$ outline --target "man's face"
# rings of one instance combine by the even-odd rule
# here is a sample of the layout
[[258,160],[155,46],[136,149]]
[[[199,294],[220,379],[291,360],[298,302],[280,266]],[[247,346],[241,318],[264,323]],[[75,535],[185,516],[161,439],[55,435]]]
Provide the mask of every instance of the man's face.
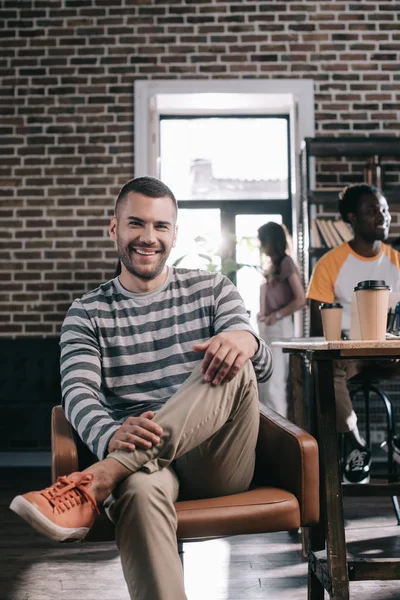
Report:
[[129,273],[140,280],[153,280],[163,273],[167,259],[176,240],[176,209],[171,198],[167,197],[153,198],[131,191],[120,203],[117,216],[112,217],[110,225],[110,236],[116,243],[119,258]]
[[357,213],[350,213],[349,217],[356,233],[364,240],[370,242],[380,240],[382,241],[388,239],[391,217],[386,199],[381,195],[367,194],[361,197]]

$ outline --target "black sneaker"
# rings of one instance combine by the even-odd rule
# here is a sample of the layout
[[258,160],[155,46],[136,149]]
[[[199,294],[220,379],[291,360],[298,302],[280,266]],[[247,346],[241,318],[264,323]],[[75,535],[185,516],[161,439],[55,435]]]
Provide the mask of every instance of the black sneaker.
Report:
[[[393,460],[400,464],[400,441],[399,437],[395,436],[392,438]],[[380,448],[384,450],[386,452],[388,452],[388,444],[386,439],[380,446]]]
[[370,479],[371,454],[368,449],[358,450],[360,449],[353,449],[347,457],[343,478],[344,483],[355,484],[364,484],[369,483]]

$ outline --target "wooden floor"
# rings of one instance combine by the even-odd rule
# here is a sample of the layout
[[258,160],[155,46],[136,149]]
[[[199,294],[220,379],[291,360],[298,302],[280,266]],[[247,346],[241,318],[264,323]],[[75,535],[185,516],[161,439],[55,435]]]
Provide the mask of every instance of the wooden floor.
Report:
[[[49,472],[44,469],[0,469],[0,600],[129,600],[122,573],[117,549],[114,543],[57,545],[38,535],[7,508],[14,494],[42,487],[49,482]],[[185,584],[189,600],[307,600],[307,565],[302,556],[299,536],[285,533],[245,536],[185,545]],[[396,524],[390,499],[346,498],[345,502],[346,534],[349,555],[367,558],[393,556],[400,558],[400,528]],[[357,582],[351,584],[351,600],[389,600],[400,599],[400,582]]]

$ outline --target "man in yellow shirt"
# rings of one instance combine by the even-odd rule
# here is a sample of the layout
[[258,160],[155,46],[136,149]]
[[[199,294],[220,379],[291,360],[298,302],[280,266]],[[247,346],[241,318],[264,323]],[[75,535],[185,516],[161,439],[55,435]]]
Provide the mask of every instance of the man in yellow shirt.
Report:
[[[328,251],[316,264],[311,278],[307,295],[310,300],[311,318],[311,336],[322,336],[322,326],[319,308],[321,302],[340,302],[343,306],[342,328],[346,334],[350,329],[351,301],[354,287],[361,281],[379,279],[389,284],[393,292],[400,292],[400,253],[384,242],[388,237],[391,217],[386,199],[378,189],[366,184],[354,184],[344,189],[339,198],[339,210],[343,220],[351,225],[355,238]],[[371,454],[358,429],[356,415],[353,409],[346,381],[361,371],[366,362],[360,361],[336,361],[334,374],[338,433],[344,433],[352,449],[346,459],[344,478],[348,483],[368,483],[370,474]],[[400,440],[394,438],[394,459],[400,462]],[[399,365],[391,365],[391,375],[394,369],[400,374]]]

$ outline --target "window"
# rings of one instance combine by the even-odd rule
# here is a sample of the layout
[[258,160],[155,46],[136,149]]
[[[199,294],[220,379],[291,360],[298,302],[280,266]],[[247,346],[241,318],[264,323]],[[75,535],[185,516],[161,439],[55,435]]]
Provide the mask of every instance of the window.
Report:
[[168,264],[188,268],[198,268],[213,271],[221,269],[221,262],[220,251],[222,242],[221,233],[221,214],[219,209],[212,208],[208,209],[179,209],[178,214],[178,231],[176,247],[172,251],[169,258]]
[[184,116],[180,117],[160,115],[160,177],[172,189],[179,200],[243,200],[288,199],[290,195],[289,190],[289,123],[287,117],[265,116]]
[[[135,176],[150,175],[159,177],[171,187],[179,202],[178,244],[170,258],[170,264],[226,271],[229,260],[233,269],[231,279],[237,284],[254,323],[258,305],[260,273],[256,263],[260,260],[257,244],[257,228],[271,219],[284,223],[296,242],[299,199],[297,166],[302,138],[314,135],[314,100],[313,81],[301,79],[261,80],[244,79],[216,80],[145,80],[135,82]],[[243,263],[252,266],[240,267]]]

